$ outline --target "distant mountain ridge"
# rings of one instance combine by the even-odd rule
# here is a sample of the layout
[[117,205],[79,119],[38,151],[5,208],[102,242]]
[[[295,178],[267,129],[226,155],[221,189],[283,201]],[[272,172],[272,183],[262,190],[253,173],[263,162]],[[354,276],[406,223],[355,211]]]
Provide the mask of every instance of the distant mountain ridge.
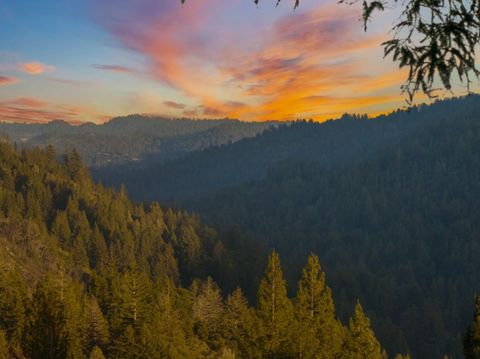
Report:
[[179,157],[191,151],[226,143],[237,141],[245,137],[254,136],[276,123],[264,122],[249,123],[231,119],[174,119],[142,115],[130,115],[115,118],[103,124],[98,125],[91,123],[74,126],[64,121],[58,120],[42,124],[30,124],[0,123],[0,133],[21,146],[29,147],[54,145],[60,153],[75,148],[90,167],[98,167],[115,164],[121,164],[141,160],[157,162]]
[[345,115],[340,119],[319,123],[299,121],[270,128],[255,137],[245,138],[230,145],[206,147],[200,151],[192,151],[178,160],[146,165],[140,168],[136,166],[114,166],[106,168],[100,168],[93,174],[104,183],[114,185],[125,184],[134,198],[139,199],[170,201],[184,200],[201,196],[223,188],[263,178],[267,175],[268,171],[282,161],[295,160],[317,162],[326,167],[339,167],[365,160],[376,153],[398,142],[407,135],[414,133],[442,118],[464,116],[480,112],[480,96],[472,95],[467,97],[436,102],[431,105],[424,105],[405,110],[400,110],[370,120],[367,116]]

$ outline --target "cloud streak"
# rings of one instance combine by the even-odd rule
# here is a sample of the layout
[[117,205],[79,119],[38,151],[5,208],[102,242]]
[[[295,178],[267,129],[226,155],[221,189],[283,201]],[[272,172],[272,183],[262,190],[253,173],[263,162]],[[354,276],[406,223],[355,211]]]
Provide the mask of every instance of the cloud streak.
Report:
[[[111,2],[104,0],[95,3],[97,21],[115,36],[123,46],[145,57],[150,65],[148,72],[153,79],[178,91],[185,100],[180,102],[197,103],[191,107],[176,106],[168,101],[163,103],[165,107],[186,114],[202,114],[208,117],[228,116],[251,120],[264,119],[279,119],[290,120],[298,117],[315,116],[320,119],[333,114],[340,114],[346,111],[371,107],[386,102],[385,92],[395,86],[396,93],[402,78],[388,73],[379,74],[375,79],[369,76],[367,62],[361,55],[378,48],[383,38],[376,35],[361,33],[357,10],[337,5],[321,5],[303,12],[290,13],[264,27],[248,28],[243,24],[226,29],[225,25],[232,10],[225,1],[211,0],[192,2],[181,8],[178,3],[149,0]],[[244,11],[258,11],[249,4],[245,4]]]
[[7,76],[1,76],[0,74],[0,86],[2,86],[11,85],[16,83],[19,81],[16,78]]
[[[28,97],[23,97],[4,101],[0,101],[0,121],[27,123],[43,123],[55,120],[63,120],[73,124],[81,123],[81,116],[88,112],[92,113],[92,110],[84,107],[50,103],[39,99]],[[104,117],[97,114],[94,118],[98,119],[103,119]]]
[[42,74],[46,72],[51,72],[55,70],[54,66],[44,64],[40,62],[28,62],[24,63],[18,64],[18,69],[21,71],[30,75],[38,75]]
[[186,108],[186,105],[184,104],[172,101],[164,101],[163,103],[166,107],[177,110],[182,110]]
[[128,67],[120,65],[104,65],[98,64],[96,65],[92,65],[93,68],[100,70],[110,71],[120,73],[133,73],[136,71]]

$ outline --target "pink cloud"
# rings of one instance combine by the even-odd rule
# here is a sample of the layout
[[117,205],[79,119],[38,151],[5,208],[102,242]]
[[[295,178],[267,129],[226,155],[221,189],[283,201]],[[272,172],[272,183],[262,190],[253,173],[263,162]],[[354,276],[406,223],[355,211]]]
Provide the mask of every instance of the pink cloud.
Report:
[[46,72],[50,72],[55,70],[54,66],[44,64],[40,62],[28,62],[26,63],[22,63],[18,65],[19,70],[28,74],[33,75],[38,75]]
[[131,73],[136,71],[128,67],[120,65],[92,65],[93,68],[101,70],[111,71],[121,73]]
[[33,108],[39,108],[47,106],[47,103],[43,101],[32,98],[20,98],[8,102],[9,104],[14,105]]
[[186,105],[181,103],[179,103],[172,101],[164,101],[163,104],[167,107],[172,108],[170,109],[175,109],[180,110],[185,109]]
[[70,123],[75,124],[82,122],[82,116],[88,113],[94,113],[93,116],[97,119],[102,119],[105,117],[88,108],[79,106],[73,106],[62,104],[49,103],[35,98],[20,98],[4,101],[0,101],[0,121],[4,121],[24,123],[42,123],[54,120],[64,120]]
[[14,84],[18,82],[17,78],[5,76],[0,76],[0,86],[4,86]]
[[[320,117],[327,114],[337,113],[385,102],[385,96],[373,93],[401,83],[401,79],[390,77],[383,82],[381,74],[374,84],[361,68],[365,63],[357,59],[362,52],[378,48],[383,39],[379,36],[362,33],[357,10],[336,4],[319,6],[303,12],[291,13],[262,27],[254,28],[227,21],[230,12],[225,10],[233,3],[218,0],[192,1],[182,8],[176,1],[145,0],[112,2],[103,0],[96,7],[97,20],[110,31],[123,46],[144,56],[150,65],[150,74],[156,80],[177,90],[183,95],[200,104],[199,110],[207,117],[239,117],[245,119],[289,119],[315,114]],[[313,96],[330,99],[331,108],[322,100],[315,101]],[[242,11],[259,11],[248,3]],[[345,104],[351,104],[354,108],[341,108]],[[357,95],[360,91],[366,95],[360,99]],[[361,87],[360,80],[367,84],[365,88]]]

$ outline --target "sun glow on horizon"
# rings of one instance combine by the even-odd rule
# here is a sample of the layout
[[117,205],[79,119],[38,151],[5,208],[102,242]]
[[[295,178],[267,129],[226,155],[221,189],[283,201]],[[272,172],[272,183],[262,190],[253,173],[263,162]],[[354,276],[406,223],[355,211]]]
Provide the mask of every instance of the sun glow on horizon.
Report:
[[359,17],[359,8],[340,5],[330,1],[305,2],[294,12],[289,3],[284,1],[277,9],[266,2],[257,7],[246,1],[208,0],[181,5],[180,1],[124,0],[113,2],[105,0],[57,3],[52,0],[38,4],[21,0],[0,3],[0,19],[6,25],[1,29],[0,58],[0,121],[41,122],[58,119],[73,123],[88,122],[103,122],[113,117],[130,113],[154,113],[173,118],[236,118],[247,121],[274,120],[290,121],[300,118],[311,118],[317,121],[336,118],[345,113],[365,113],[371,116],[386,113],[404,105],[405,97],[400,94],[400,86],[407,75],[387,59],[382,59],[381,42],[385,40],[393,14],[388,13],[373,24],[368,32],[363,32]]

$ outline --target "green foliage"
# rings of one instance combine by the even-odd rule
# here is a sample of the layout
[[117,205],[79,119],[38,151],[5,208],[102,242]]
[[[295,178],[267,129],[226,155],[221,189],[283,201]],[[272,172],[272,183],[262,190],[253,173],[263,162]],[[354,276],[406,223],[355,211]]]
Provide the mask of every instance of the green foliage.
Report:
[[95,346],[92,350],[89,356],[89,359],[105,359],[105,357],[102,351],[99,347]]
[[325,284],[325,275],[321,270],[320,264],[317,256],[311,254],[308,259],[307,266],[303,269],[303,273],[298,287],[295,306],[295,317],[297,321],[295,329],[293,333],[295,340],[297,356],[303,358],[333,358],[338,356],[341,351],[342,344],[344,339],[344,331],[341,324],[336,320],[334,304],[332,297],[330,288]]
[[[351,348],[344,338],[375,338],[367,319],[356,314],[350,329],[351,335],[342,335],[345,330],[335,318],[334,304],[317,257],[311,256],[298,287],[295,309],[290,300],[277,253],[272,253],[259,288],[257,307],[251,307],[239,287],[225,299],[219,287],[211,277],[193,279],[189,289],[182,287],[184,272],[191,276],[223,268],[223,279],[235,286],[236,276],[229,276],[228,266],[236,266],[233,254],[213,230],[201,224],[197,217],[171,210],[164,210],[154,203],[149,206],[137,205],[129,201],[124,191],[115,192],[93,183],[76,155],[72,156],[69,164],[54,162],[51,151],[25,150],[19,155],[9,144],[0,143],[0,259],[0,357],[37,358],[122,358],[225,358],[293,358],[297,357],[328,358],[349,353],[341,348]],[[235,233],[224,241],[237,250],[242,247],[250,256],[249,247],[235,242],[243,238]],[[376,351],[370,347],[356,345],[355,353],[362,356]],[[37,205],[34,211],[26,210],[24,204],[29,195]]]
[[0,330],[0,359],[8,359],[9,355],[9,346],[6,337],[5,332],[2,330]]
[[371,328],[370,324],[370,320],[366,317],[360,304],[356,304],[353,318],[351,318],[349,322],[347,338],[345,340],[343,357],[352,359],[357,358],[386,359],[387,355],[382,349]]
[[293,322],[293,313],[292,304],[287,295],[286,283],[284,279],[280,265],[280,260],[277,252],[273,251],[268,262],[264,277],[260,283],[258,294],[258,315],[261,322],[262,337],[261,339],[266,357],[272,357],[272,358],[285,356],[289,349],[288,345],[291,334],[291,325]]
[[[301,274],[304,259],[311,251],[318,253],[324,270],[330,279],[338,315],[344,322],[350,314],[349,310],[358,298],[368,310],[379,338],[389,353],[410,353],[415,357],[441,357],[446,353],[453,357],[461,357],[460,335],[472,315],[469,310],[471,298],[480,286],[480,272],[476,269],[480,251],[477,238],[480,230],[480,212],[476,200],[480,195],[479,149],[480,137],[480,96],[469,96],[464,98],[444,101],[367,120],[349,117],[321,124],[301,122],[267,133],[249,142],[235,144],[220,151],[205,153],[187,162],[196,171],[202,164],[214,161],[227,172],[232,168],[252,168],[265,177],[217,191],[189,204],[210,222],[225,228],[237,226],[248,230],[252,237],[268,247],[277,249],[288,261],[284,269],[285,277],[291,285]],[[190,186],[202,183],[192,179]]]

